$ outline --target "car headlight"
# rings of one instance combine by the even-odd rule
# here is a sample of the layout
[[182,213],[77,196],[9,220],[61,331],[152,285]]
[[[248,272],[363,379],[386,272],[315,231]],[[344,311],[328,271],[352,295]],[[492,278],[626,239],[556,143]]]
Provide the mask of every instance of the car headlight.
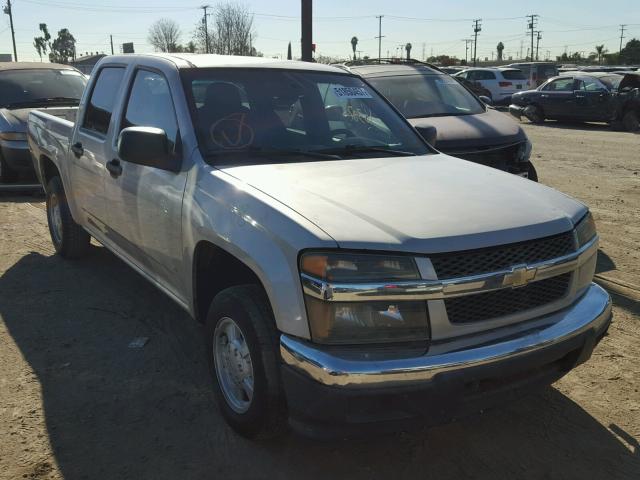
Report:
[[0,139],[10,141],[26,141],[27,137],[26,133],[22,132],[0,132]]
[[595,222],[590,212],[578,223],[575,229],[579,248],[585,245],[595,237],[597,233],[596,228]]
[[523,144],[521,144],[517,151],[516,158],[518,162],[525,162],[529,161],[532,151],[532,146],[531,142],[527,139]]
[[[336,302],[305,291],[305,302],[313,342],[331,344],[383,343],[427,340],[429,336],[427,305],[425,301],[372,301]],[[421,277],[412,257],[321,252],[323,253],[307,253],[301,256],[300,263],[301,274],[318,282],[336,285],[352,284],[389,283],[416,280]]]

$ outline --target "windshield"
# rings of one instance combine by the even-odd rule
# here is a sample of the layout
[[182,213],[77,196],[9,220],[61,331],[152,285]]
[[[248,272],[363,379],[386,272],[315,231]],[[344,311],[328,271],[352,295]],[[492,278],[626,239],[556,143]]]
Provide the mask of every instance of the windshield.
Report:
[[86,83],[85,77],[80,73],[74,70],[34,69],[26,69],[24,70],[11,70],[0,72],[0,106],[10,108],[19,108],[31,105],[40,105],[48,103],[79,103]]
[[228,153],[241,158],[250,154],[254,157],[261,152],[269,154],[267,162],[281,154],[301,153],[310,158],[333,158],[358,157],[369,148],[369,156],[419,154],[430,153],[429,149],[421,139],[379,95],[359,78],[353,75],[278,69],[186,69],[182,71],[187,96],[190,102],[202,154],[217,157],[214,162],[229,161]]
[[372,78],[368,79],[376,89],[388,98],[405,117],[412,118],[435,116],[449,116],[475,114],[483,113],[485,110],[483,104],[478,100],[454,79],[446,75],[412,75],[404,76]]

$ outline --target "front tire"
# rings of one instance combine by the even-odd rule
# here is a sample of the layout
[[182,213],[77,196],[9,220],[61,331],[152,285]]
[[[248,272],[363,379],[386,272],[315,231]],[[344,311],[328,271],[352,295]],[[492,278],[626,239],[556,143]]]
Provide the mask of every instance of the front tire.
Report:
[[528,105],[523,111],[523,113],[526,117],[528,119],[533,123],[539,124],[544,122],[545,118],[542,110],[539,106],[535,105]]
[[79,225],[73,219],[67,201],[66,196],[62,182],[59,176],[55,176],[49,182],[46,191],[46,207],[49,230],[54,248],[58,254],[67,259],[74,259],[83,257],[88,251],[90,243],[90,235]]
[[528,174],[527,178],[532,181],[537,182],[539,181],[538,178],[537,170],[535,169],[534,165],[530,163],[528,169]]
[[278,336],[269,302],[263,290],[255,285],[244,285],[225,289],[214,298],[208,313],[205,328],[206,349],[217,402],[226,421],[237,433],[249,438],[270,438],[279,434],[284,430],[286,417],[285,403],[280,380],[278,343]]

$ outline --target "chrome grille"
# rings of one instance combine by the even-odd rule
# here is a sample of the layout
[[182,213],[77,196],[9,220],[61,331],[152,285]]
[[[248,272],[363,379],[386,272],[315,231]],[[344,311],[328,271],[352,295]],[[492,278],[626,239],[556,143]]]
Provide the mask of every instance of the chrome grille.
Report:
[[573,230],[562,234],[535,240],[482,249],[429,256],[439,279],[445,279],[461,277],[503,270],[519,264],[530,264],[563,256],[576,251]]
[[450,323],[468,323],[497,318],[507,315],[518,313],[545,305],[559,300],[567,294],[572,274],[568,273],[548,279],[531,283],[523,287],[513,289],[509,288],[490,292],[444,300]]

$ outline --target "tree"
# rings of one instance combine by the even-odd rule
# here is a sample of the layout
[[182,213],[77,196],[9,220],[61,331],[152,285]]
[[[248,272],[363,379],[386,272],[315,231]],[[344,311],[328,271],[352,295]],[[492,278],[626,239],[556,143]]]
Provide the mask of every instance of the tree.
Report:
[[357,46],[358,42],[358,39],[355,35],[353,38],[352,36],[351,42],[353,53],[353,60],[357,60],[356,53]]
[[498,61],[502,61],[503,59],[503,52],[505,47],[502,41],[497,44],[496,50],[497,48],[497,59]]
[[49,58],[51,62],[66,64],[75,59],[76,48],[75,48],[76,40],[66,27],[60,30],[59,30],[57,38],[51,43],[50,48]]
[[180,37],[181,35],[180,29],[177,23],[173,20],[164,18],[157,21],[149,27],[148,38],[148,42],[153,46],[156,51],[167,52],[174,52],[178,51]]
[[48,50],[50,50],[50,41],[51,37],[48,31],[48,26],[44,23],[39,24],[39,29],[42,33],[42,35],[38,37],[34,37],[34,46],[42,62],[43,55],[46,55]]
[[[213,53],[218,53],[215,49],[215,33],[210,25],[206,30],[205,28],[204,19],[197,22],[195,29],[193,33],[193,40],[196,46],[197,52],[204,53],[208,52]],[[208,43],[208,49],[206,44]]]
[[410,53],[412,48],[412,44],[411,43],[407,43],[405,46],[406,54],[406,59],[409,60],[410,60],[411,56]]
[[595,52],[594,52],[598,62],[598,64],[601,64],[604,57],[607,52],[607,49],[605,49],[604,45],[596,45],[595,48]]
[[253,30],[253,16],[245,6],[239,4],[229,3],[217,5],[214,11],[214,21],[213,23],[215,34],[214,48],[217,53],[229,55],[251,55],[252,51],[252,42],[255,37]]
[[292,60],[292,51],[291,42],[288,43],[287,56],[287,60]]
[[625,47],[621,50],[619,58],[620,62],[628,65],[632,65],[640,63],[640,40],[634,38],[626,43]]

